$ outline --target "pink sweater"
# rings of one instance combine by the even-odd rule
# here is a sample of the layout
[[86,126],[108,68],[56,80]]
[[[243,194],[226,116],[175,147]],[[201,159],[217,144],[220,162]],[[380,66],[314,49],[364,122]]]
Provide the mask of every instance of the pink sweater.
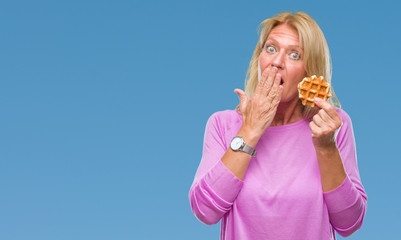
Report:
[[227,150],[232,139],[238,132],[242,124],[242,116],[233,110],[217,112],[210,117],[207,123],[205,132],[202,158],[193,183],[189,192],[189,197],[192,211],[201,222],[209,225],[218,223],[221,219],[221,234],[220,239],[239,240],[286,240],[293,239],[324,240],[335,239],[334,230],[343,236],[349,236],[361,227],[366,210],[367,197],[361,182],[357,164],[354,136],[350,117],[342,110],[337,110],[343,122],[337,137],[337,144],[347,175],[345,181],[337,188],[329,192],[322,192],[319,169],[308,120],[301,120],[291,124],[268,128],[256,146],[257,156],[252,158],[243,181],[234,176],[220,160]]

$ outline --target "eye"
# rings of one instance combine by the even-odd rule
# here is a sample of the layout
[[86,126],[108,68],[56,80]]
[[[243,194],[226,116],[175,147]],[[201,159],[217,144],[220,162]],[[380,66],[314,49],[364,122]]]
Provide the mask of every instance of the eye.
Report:
[[271,45],[267,45],[266,47],[266,51],[269,53],[273,53],[276,52],[276,48],[275,47]]
[[295,60],[299,60],[300,58],[300,54],[297,52],[291,52],[290,54],[290,58]]

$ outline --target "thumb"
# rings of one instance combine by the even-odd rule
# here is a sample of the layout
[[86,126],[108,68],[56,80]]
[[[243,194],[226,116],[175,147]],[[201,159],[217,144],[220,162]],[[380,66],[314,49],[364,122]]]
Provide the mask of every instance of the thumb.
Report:
[[243,112],[245,111],[247,103],[248,103],[248,98],[246,94],[243,90],[239,89],[235,89],[234,92],[239,96],[240,104],[240,111]]

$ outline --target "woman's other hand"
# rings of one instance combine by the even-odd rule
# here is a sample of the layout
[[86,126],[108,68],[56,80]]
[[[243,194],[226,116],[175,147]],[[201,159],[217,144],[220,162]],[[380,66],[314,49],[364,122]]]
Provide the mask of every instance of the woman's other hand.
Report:
[[277,107],[280,101],[283,88],[280,84],[281,80],[281,75],[277,73],[277,67],[269,68],[268,66],[263,73],[261,79],[256,88],[254,94],[249,101],[245,92],[239,89],[235,89],[234,92],[238,94],[240,99],[240,110],[242,114],[243,123],[241,127],[250,132],[253,136],[261,136],[270,125],[276,113]]
[[342,121],[340,117],[336,111],[334,107],[324,100],[319,98],[315,98],[314,102],[315,102],[316,106],[320,108],[318,112],[313,118],[309,125],[311,129],[312,133],[312,140],[315,148],[320,149],[326,149],[336,147],[335,132],[342,126]]
[[324,100],[319,98],[315,98],[314,103],[320,108],[317,114],[313,118],[313,120],[309,123],[312,133],[312,139],[316,152],[319,166],[322,188],[323,192],[327,192],[335,189],[343,183],[347,175],[345,171],[335,138],[336,132],[341,127],[342,123],[341,117],[339,116],[334,107]]

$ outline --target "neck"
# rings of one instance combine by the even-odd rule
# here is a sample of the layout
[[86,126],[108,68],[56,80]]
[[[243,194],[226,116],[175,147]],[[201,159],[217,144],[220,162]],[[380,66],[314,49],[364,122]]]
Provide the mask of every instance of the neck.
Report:
[[293,123],[302,119],[302,104],[297,97],[296,99],[295,97],[294,101],[286,102],[280,102],[277,108],[276,114],[270,126],[277,126],[289,124]]

